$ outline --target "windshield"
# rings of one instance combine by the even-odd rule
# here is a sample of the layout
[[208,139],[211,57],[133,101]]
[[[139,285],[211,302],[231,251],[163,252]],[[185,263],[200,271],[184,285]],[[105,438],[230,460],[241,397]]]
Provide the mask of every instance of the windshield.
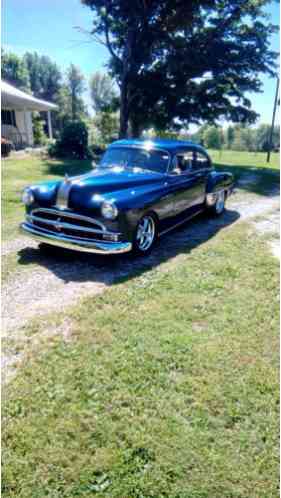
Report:
[[153,172],[165,173],[167,170],[169,159],[169,155],[166,151],[152,149],[148,150],[144,148],[130,147],[112,147],[107,150],[102,158],[100,165],[102,167],[123,166],[121,167],[135,167],[152,170]]

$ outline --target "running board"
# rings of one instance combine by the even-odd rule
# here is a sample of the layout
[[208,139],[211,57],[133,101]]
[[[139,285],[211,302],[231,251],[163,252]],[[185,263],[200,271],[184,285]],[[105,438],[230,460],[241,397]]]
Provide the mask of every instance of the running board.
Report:
[[183,220],[170,227],[159,233],[159,237],[160,237],[165,234],[179,226],[190,220],[201,213],[204,212],[204,209],[202,209],[189,216]]

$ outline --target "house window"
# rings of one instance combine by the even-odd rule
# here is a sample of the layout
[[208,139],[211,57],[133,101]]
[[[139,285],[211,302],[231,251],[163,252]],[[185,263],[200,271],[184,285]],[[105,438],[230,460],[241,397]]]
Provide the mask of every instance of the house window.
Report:
[[13,110],[1,110],[1,124],[4,125],[9,125],[16,126],[15,111]]

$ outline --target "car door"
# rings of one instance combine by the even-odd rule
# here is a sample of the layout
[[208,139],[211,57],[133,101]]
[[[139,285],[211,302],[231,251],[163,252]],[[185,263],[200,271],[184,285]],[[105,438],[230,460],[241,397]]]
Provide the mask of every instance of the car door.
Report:
[[206,188],[208,176],[211,168],[211,163],[210,159],[206,153],[202,150],[197,149],[195,152],[195,156],[194,161],[192,164],[192,174],[194,181],[195,186],[194,195],[194,205],[201,205],[205,202]]
[[201,174],[196,168],[196,149],[190,148],[186,150],[180,151],[174,158],[171,172],[169,176],[169,183],[171,190],[173,193],[173,212],[175,217],[186,211],[188,216],[188,210],[193,210],[195,206],[201,202],[203,187],[203,179]]

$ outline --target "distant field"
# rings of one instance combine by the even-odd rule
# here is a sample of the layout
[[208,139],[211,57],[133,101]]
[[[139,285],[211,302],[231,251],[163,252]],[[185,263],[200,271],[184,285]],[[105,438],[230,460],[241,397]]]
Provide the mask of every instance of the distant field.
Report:
[[209,152],[214,162],[220,164],[227,164],[235,166],[248,167],[255,167],[271,169],[280,169],[280,153],[272,153],[271,156],[270,163],[266,163],[266,153],[254,152],[244,152],[224,150],[220,151],[214,150],[210,150]]

